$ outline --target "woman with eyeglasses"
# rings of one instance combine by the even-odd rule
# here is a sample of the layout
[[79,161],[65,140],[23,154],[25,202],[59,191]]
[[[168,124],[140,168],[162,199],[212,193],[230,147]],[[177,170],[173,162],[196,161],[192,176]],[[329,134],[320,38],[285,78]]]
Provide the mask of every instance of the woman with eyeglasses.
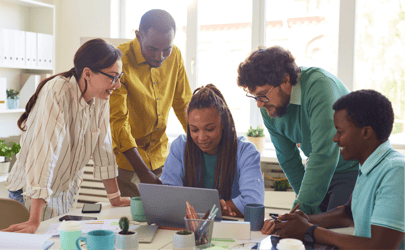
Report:
[[244,206],[249,203],[264,204],[264,184],[260,167],[260,154],[254,145],[241,137],[237,138],[233,117],[221,92],[211,83],[195,90],[186,111],[186,118],[188,122],[187,135],[180,135],[171,145],[169,154],[166,160],[161,178],[163,184],[167,185],[195,187],[217,189],[220,197],[222,215],[244,218]]
[[91,157],[94,162],[94,177],[103,181],[109,200],[113,206],[130,206],[130,198],[121,198],[116,180],[117,172],[117,166],[112,147],[109,119],[109,98],[114,89],[120,87],[120,78],[122,74],[121,52],[108,43],[101,39],[93,39],[83,44],[76,53],[74,59],[74,67],[70,70],[50,77],[42,81],[26,106],[26,110],[18,121],[18,126],[23,132],[21,138],[21,150],[6,183],[10,198],[21,201],[30,211],[30,219],[23,223],[12,225],[2,231],[6,232],[35,233],[41,221],[69,212],[74,201],[74,197],[78,190],[83,179],[83,169]]

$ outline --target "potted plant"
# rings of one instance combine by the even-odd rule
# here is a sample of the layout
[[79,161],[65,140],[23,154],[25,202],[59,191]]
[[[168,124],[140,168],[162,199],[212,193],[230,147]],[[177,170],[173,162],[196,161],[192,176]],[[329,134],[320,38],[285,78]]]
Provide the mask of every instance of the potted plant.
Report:
[[195,239],[194,232],[186,230],[180,230],[182,231],[177,231],[173,236],[173,249],[194,249],[195,247]]
[[137,249],[138,247],[138,236],[136,232],[129,231],[129,225],[130,223],[128,218],[124,216],[120,218],[119,223],[121,230],[116,236],[116,243],[115,245],[116,249]]
[[275,191],[286,191],[288,189],[289,185],[289,183],[287,179],[283,179],[279,180],[275,180],[274,182],[274,185]]
[[20,151],[21,147],[19,143],[17,143],[11,142],[11,147],[5,143],[5,140],[0,140],[0,175],[3,174],[7,174],[9,170],[10,162],[5,160],[7,159],[4,157],[7,157],[11,159],[13,154],[17,154]]
[[255,128],[254,130],[251,125],[246,134],[248,140],[254,144],[259,152],[262,153],[264,149],[265,143],[265,139],[264,128],[260,125]]
[[19,96],[18,96],[20,92],[18,91],[12,90],[14,89],[8,89],[10,90],[6,90],[7,94],[7,105],[9,109],[17,109],[19,105]]

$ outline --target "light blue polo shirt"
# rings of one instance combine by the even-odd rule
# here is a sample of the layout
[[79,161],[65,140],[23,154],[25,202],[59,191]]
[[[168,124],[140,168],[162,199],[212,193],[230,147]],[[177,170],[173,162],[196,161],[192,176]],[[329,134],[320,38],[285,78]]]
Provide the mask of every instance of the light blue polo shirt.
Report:
[[404,156],[393,149],[388,140],[376,149],[367,159],[362,166],[360,165],[359,173],[353,193],[352,200],[352,210],[354,221],[355,235],[358,236],[371,238],[371,225],[384,227],[403,232],[405,232],[404,225]]

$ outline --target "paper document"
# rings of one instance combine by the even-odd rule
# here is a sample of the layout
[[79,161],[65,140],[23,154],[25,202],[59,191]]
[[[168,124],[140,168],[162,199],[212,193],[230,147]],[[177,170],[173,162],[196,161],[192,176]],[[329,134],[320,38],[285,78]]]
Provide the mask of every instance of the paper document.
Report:
[[0,232],[0,249],[43,249],[44,244],[48,239],[52,237],[52,235],[46,235],[48,234],[43,235],[29,234],[20,233]]

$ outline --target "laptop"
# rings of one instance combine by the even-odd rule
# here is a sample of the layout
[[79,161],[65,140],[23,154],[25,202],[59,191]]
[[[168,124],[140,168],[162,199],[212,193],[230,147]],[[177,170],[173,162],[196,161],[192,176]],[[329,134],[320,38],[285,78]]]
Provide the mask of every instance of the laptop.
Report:
[[156,231],[158,228],[158,226],[152,225],[130,225],[129,230],[132,231],[136,232],[138,236],[138,239],[139,243],[151,243],[156,233]]
[[219,195],[218,190],[214,189],[198,188],[186,187],[139,183],[138,184],[146,219],[148,225],[155,224],[159,226],[181,228],[185,228],[184,218],[186,215],[186,201],[188,201],[190,205],[194,207],[196,213],[204,214],[215,205],[218,209],[215,220],[222,220],[221,207],[219,201]]

